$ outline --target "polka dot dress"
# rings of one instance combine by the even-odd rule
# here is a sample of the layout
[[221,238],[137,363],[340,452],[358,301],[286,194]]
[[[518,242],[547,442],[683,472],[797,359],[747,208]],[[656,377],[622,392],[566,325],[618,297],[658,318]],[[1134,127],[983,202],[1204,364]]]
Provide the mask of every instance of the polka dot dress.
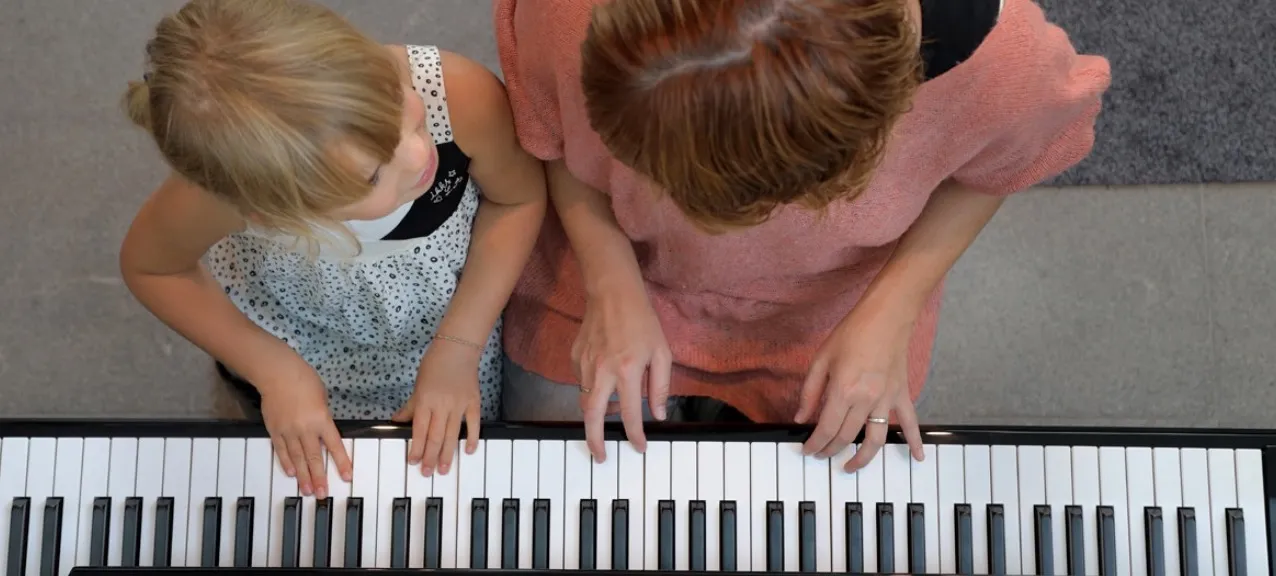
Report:
[[[415,86],[428,111],[426,124],[441,155],[435,183],[422,197],[379,220],[344,223],[359,241],[357,250],[336,234],[320,245],[318,253],[308,252],[305,241],[256,228],[226,238],[211,249],[206,264],[234,304],[259,326],[289,344],[314,368],[325,383],[334,419],[386,420],[401,407],[413,391],[422,355],[430,344],[457,285],[466,260],[472,226],[479,203],[478,186],[467,175],[468,162],[453,142],[438,50],[432,47],[408,46]],[[478,371],[483,420],[498,418],[501,380],[501,325],[499,321],[485,343]]]

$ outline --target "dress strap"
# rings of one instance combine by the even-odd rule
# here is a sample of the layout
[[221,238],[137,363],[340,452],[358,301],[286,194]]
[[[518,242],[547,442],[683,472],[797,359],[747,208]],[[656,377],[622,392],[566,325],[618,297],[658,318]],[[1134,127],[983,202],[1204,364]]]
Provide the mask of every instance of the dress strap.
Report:
[[410,45],[406,47],[413,72],[413,84],[426,106],[426,124],[437,146],[453,141],[453,136],[447,100],[447,94],[443,76],[441,55],[437,46],[428,45],[424,46]]

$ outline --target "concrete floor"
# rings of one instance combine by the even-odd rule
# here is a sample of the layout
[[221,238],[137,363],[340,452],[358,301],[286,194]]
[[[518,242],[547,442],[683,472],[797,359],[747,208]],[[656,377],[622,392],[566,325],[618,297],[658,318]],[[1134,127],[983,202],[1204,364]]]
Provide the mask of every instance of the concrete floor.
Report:
[[[1229,186],[1037,189],[1013,198],[952,273],[923,419],[928,423],[1271,427],[1276,398],[1276,183]],[[216,379],[209,360],[154,319],[135,302],[118,277],[116,256],[120,241],[138,205],[162,175],[161,165],[142,135],[127,125],[116,104],[126,80],[142,74],[142,46],[157,18],[179,0],[6,0],[0,8],[0,227],[5,256],[0,261],[0,416],[175,417],[237,416],[237,409]],[[471,0],[329,1],[382,39],[446,45],[495,66],[486,2]]]

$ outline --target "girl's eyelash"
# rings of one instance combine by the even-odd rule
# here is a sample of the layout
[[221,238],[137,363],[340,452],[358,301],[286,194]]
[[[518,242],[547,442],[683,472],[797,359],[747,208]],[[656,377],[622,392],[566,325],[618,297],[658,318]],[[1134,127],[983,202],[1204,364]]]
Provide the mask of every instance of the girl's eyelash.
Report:
[[382,168],[378,167],[369,180],[369,184],[374,185],[378,184],[381,169]]

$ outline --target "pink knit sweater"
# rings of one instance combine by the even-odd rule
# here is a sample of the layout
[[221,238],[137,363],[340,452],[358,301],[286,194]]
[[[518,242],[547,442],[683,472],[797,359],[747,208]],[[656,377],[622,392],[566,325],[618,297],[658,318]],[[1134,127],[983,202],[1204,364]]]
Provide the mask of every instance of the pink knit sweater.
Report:
[[[636,174],[612,158],[588,123],[579,81],[579,45],[585,35],[591,8],[604,0],[493,0],[499,54],[523,146],[544,161],[565,158],[570,171],[580,180],[610,195],[615,216],[633,244],[655,309],[675,357],[671,394],[710,396],[729,403],[756,421],[792,421],[810,358],[834,326],[850,311],[941,182],[950,177],[989,194],[1004,195],[1023,190],[1083,160],[1093,145],[1095,119],[1111,75],[1105,58],[1077,55],[1064,31],[1048,22],[1033,0],[1006,0],[999,23],[972,58],[922,86],[913,109],[898,126],[884,162],[869,189],[854,201],[834,206],[825,220],[799,209],[782,209],[770,222],[742,233],[711,237],[695,230],[666,199],[656,203],[639,193]],[[585,305],[580,271],[560,224],[552,213],[506,314],[505,347],[513,360],[527,369],[562,383],[575,383],[569,355]],[[915,400],[927,376],[943,286],[936,289],[918,320],[909,352],[909,388]]]

